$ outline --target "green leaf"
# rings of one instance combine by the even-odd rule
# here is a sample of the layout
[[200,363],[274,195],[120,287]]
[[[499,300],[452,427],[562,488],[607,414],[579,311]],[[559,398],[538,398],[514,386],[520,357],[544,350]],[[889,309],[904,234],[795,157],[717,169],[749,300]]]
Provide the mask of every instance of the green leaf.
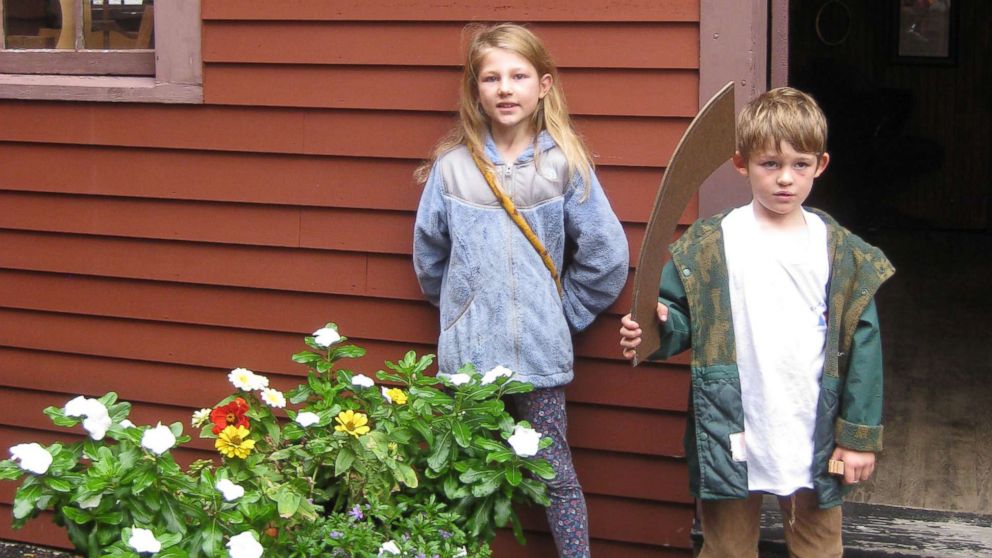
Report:
[[201,535],[202,537],[201,548],[206,556],[215,556],[218,548],[222,545],[223,534],[218,525],[215,521],[211,521],[202,527]]
[[536,503],[543,506],[547,506],[550,505],[550,501],[546,493],[546,488],[544,484],[531,478],[524,478],[520,485],[519,489],[527,496]]
[[73,427],[82,422],[82,419],[77,417],[69,417],[64,414],[64,410],[61,408],[52,406],[44,409],[43,413],[50,418],[55,425],[63,427]]
[[467,448],[471,444],[472,436],[471,430],[465,422],[460,420],[455,420],[452,425],[452,432],[454,435],[455,440],[460,447]]
[[443,469],[447,462],[451,448],[451,431],[444,431],[437,440],[437,444],[432,449],[432,451],[428,458],[428,465],[431,469],[438,470]]
[[152,485],[156,477],[156,472],[151,468],[144,468],[135,472],[131,481],[131,490],[133,494],[138,495],[142,493],[147,488]]
[[155,554],[156,558],[188,558],[189,554],[185,550],[178,546],[170,546]]
[[334,348],[330,351],[328,357],[330,360],[335,361],[342,358],[360,358],[366,354],[366,349],[353,345],[345,345]]
[[450,474],[444,478],[442,486],[446,497],[450,500],[455,501],[467,496],[471,493],[466,486],[462,484],[454,474]]
[[308,399],[313,393],[309,386],[305,385],[301,385],[287,393],[289,402],[295,405],[302,403]]
[[303,499],[301,495],[292,491],[288,487],[283,487],[277,494],[276,500],[277,504],[277,509],[280,517],[289,518],[295,514]]
[[339,452],[335,460],[335,469],[334,476],[340,476],[350,469],[356,457],[354,453],[350,448],[342,447]]
[[108,525],[120,525],[123,521],[123,513],[120,511],[110,511],[104,513],[98,514],[94,516],[97,522]]
[[494,522],[497,527],[504,527],[510,521],[510,517],[513,512],[510,498],[504,497],[497,497],[495,501],[493,510],[494,512],[493,516]]
[[5,460],[0,462],[0,480],[17,480],[24,472],[11,460]]
[[53,477],[44,477],[44,484],[56,492],[66,493],[72,491],[72,484],[65,479]]
[[92,520],[92,516],[88,512],[69,506],[63,506],[60,511],[66,518],[75,523],[80,524],[84,524]]
[[490,463],[495,462],[500,463],[504,463],[511,460],[515,455],[513,452],[505,448],[500,448],[500,449],[486,454],[486,463]]
[[396,462],[395,467],[395,475],[397,480],[402,483],[411,488],[417,488],[418,484],[418,479],[415,471],[410,465],[400,462]]
[[309,351],[302,351],[291,356],[293,361],[298,363],[305,364],[310,364],[323,359],[322,355]]
[[503,385],[502,393],[505,395],[527,393],[534,390],[533,384],[514,381],[510,381]]
[[523,466],[544,480],[549,480],[555,478],[556,474],[551,466],[547,461],[541,459],[539,460],[523,460]]
[[496,491],[499,487],[499,482],[495,480],[486,480],[486,481],[471,486],[472,495],[478,498],[486,497]]
[[515,487],[520,485],[523,477],[519,467],[514,465],[510,467],[505,470],[505,477],[507,481],[510,485]]

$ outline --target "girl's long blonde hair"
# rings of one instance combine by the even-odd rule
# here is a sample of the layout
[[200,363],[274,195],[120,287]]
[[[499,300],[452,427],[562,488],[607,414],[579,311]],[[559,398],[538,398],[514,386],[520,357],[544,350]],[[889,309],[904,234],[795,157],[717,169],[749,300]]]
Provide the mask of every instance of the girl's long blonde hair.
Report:
[[478,72],[484,58],[490,49],[497,48],[517,54],[532,63],[539,77],[549,73],[552,77],[552,87],[539,103],[530,123],[536,137],[542,130],[547,130],[563,153],[568,163],[569,179],[579,173],[586,186],[581,197],[587,197],[589,190],[588,185],[593,162],[590,154],[582,139],[573,129],[556,67],[547,50],[538,37],[525,27],[510,23],[493,25],[470,25],[465,28],[471,35],[467,50],[461,86],[458,123],[437,143],[429,159],[418,167],[414,175],[419,184],[426,182],[430,169],[438,157],[460,145],[464,145],[488,164],[488,159],[483,156],[485,138],[489,128],[489,119],[480,106],[478,94]]

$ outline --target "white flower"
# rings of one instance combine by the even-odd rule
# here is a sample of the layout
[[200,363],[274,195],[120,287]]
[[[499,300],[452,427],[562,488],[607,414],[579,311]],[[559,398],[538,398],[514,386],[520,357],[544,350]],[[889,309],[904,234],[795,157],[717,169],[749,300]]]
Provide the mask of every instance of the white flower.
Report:
[[393,403],[392,399],[389,394],[389,389],[386,387],[381,387],[381,393],[382,395],[389,403]]
[[141,446],[158,455],[163,454],[175,445],[176,439],[169,427],[159,423],[156,427],[146,430],[143,434],[141,441]]
[[217,481],[215,486],[222,494],[225,500],[230,502],[236,500],[244,495],[245,491],[243,487],[234,483],[228,479],[224,478]]
[[134,428],[136,427],[134,423],[128,419],[124,419],[118,424],[123,428]]
[[444,373],[439,373],[437,376],[447,380],[451,385],[455,386],[459,386],[469,382],[471,380],[471,376],[467,374],[463,373],[450,374]]
[[78,396],[68,402],[67,402],[64,408],[64,413],[66,416],[75,417],[85,416],[90,414],[89,409],[91,410],[94,399],[87,398],[83,396]]
[[273,388],[264,388],[261,393],[261,398],[268,406],[275,408],[283,408],[286,404],[286,400],[283,393]]
[[337,331],[333,328],[325,327],[313,332],[314,342],[318,345],[325,348],[339,341],[341,337]]
[[500,377],[512,377],[513,372],[507,368],[500,365],[495,367],[484,374],[481,380],[481,385],[487,385],[493,382]]
[[312,412],[304,411],[297,414],[295,421],[301,426],[305,428],[313,425],[319,423],[320,419],[319,415]]
[[516,454],[521,457],[530,457],[536,455],[539,448],[540,433],[533,429],[517,425],[514,429],[514,433],[509,437],[507,441],[513,449]]
[[152,531],[147,529],[134,527],[132,529],[130,537],[127,544],[138,553],[158,553],[161,549],[161,543],[155,537]]
[[104,410],[102,414],[97,414],[91,415],[84,419],[82,424],[85,429],[93,440],[102,440],[105,436],[106,432],[113,423],[106,411],[107,410],[101,406]]
[[391,540],[384,543],[380,546],[378,554],[378,558],[382,558],[389,555],[399,555],[401,552],[397,544],[392,540]]
[[204,408],[194,412],[191,419],[191,425],[196,428],[202,427],[210,421],[210,416],[212,409],[208,408]]
[[466,548],[463,546],[459,548],[459,549],[453,556],[453,558],[463,558],[467,557],[467,552]]
[[83,500],[78,501],[78,506],[82,509],[91,509],[95,508],[99,506],[102,500],[102,494],[98,494]]
[[82,425],[93,440],[102,440],[112,423],[107,408],[98,400],[79,396],[67,402],[64,408],[64,412],[66,416],[75,417],[84,417]]
[[229,373],[228,377],[230,382],[237,388],[246,391],[260,390],[268,387],[269,381],[267,377],[256,374],[250,370],[243,368],[236,368]]
[[357,374],[352,378],[351,383],[358,386],[369,388],[374,386],[374,381],[370,378],[362,374]]
[[229,548],[229,554],[231,558],[261,558],[264,549],[254,536],[251,531],[245,531],[240,534],[230,538],[226,546]]
[[9,449],[13,460],[18,462],[18,465],[22,470],[40,475],[46,473],[50,466],[53,460],[52,455],[43,447],[36,443],[26,443],[13,446]]

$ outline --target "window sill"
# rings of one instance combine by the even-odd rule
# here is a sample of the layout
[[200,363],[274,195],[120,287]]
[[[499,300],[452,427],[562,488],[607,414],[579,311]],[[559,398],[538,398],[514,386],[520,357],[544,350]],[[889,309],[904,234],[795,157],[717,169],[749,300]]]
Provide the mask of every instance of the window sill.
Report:
[[198,85],[158,82],[152,77],[80,76],[11,74],[1,74],[0,79],[0,99],[24,99],[47,100],[137,102],[202,104],[203,100],[203,85]]

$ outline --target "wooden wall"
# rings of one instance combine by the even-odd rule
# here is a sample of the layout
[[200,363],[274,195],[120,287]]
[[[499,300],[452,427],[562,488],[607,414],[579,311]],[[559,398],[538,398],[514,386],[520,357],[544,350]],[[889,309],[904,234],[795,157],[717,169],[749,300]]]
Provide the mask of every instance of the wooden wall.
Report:
[[[135,404],[135,422],[187,421],[191,410],[212,404],[230,392],[225,373],[239,365],[268,374],[278,388],[294,386],[305,371],[288,358],[302,347],[302,337],[329,320],[370,352],[358,367],[372,372],[409,349],[431,353],[437,334],[437,310],[422,300],[410,263],[412,225],[419,193],[410,173],[453,121],[463,25],[471,20],[529,21],[555,54],[573,114],[596,155],[601,180],[623,223],[635,263],[645,224],[663,168],[698,104],[699,1],[578,0],[574,2],[389,0],[285,1],[203,0],[204,106],[16,101],[0,102],[0,448],[26,441],[49,442],[78,435],[54,428],[40,410],[82,394],[97,396],[111,390]],[[681,440],[688,382],[685,361],[632,369],[618,358],[618,317],[629,309],[630,290],[577,341],[576,380],[569,390],[570,438],[589,506],[594,551],[598,557],[688,556],[691,512]],[[0,484],[0,538],[66,545],[59,530],[37,521],[21,532],[10,530],[11,483]],[[522,550],[506,537],[498,540],[497,556],[550,556],[552,546],[542,513],[525,512],[531,543]]]

